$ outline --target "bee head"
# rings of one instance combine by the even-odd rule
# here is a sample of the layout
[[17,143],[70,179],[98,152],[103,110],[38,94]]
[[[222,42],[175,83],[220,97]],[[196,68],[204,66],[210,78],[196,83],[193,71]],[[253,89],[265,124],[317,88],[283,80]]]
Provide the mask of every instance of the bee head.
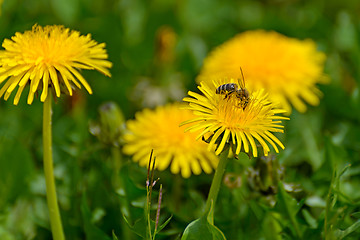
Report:
[[251,96],[250,95],[247,89],[245,88],[241,88],[237,90],[236,93],[237,97],[243,100],[243,99],[247,99]]
[[250,96],[249,92],[248,91],[245,87],[243,90],[243,92],[245,97],[247,100]]

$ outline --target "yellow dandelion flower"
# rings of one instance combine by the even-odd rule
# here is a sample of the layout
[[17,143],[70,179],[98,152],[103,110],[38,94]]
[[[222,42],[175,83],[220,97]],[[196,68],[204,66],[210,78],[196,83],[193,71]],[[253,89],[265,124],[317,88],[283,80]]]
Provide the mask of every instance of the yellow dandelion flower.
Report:
[[126,123],[128,132],[124,135],[125,144],[123,150],[127,155],[133,155],[134,162],[139,162],[140,166],[147,166],[150,152],[153,148],[156,159],[156,168],[161,171],[166,169],[170,164],[170,169],[172,173],[177,174],[181,172],[182,177],[187,178],[191,176],[191,173],[198,175],[203,171],[206,173],[211,173],[213,169],[217,167],[218,160],[217,156],[207,150],[207,144],[201,141],[195,141],[196,133],[185,133],[183,127],[179,127],[180,123],[187,119],[195,117],[191,111],[179,108],[185,104],[175,103],[157,107],[155,110],[145,109],[141,112],[136,113],[135,120],[130,120]]
[[233,94],[226,96],[223,94],[216,94],[215,88],[225,83],[223,80],[214,80],[209,86],[208,83],[202,83],[198,88],[204,95],[189,91],[188,94],[192,97],[187,97],[182,100],[189,103],[187,109],[192,110],[197,117],[188,120],[182,123],[182,125],[191,123],[192,125],[187,128],[186,131],[195,132],[201,131],[197,135],[197,139],[204,137],[206,135],[211,135],[208,147],[209,150],[215,149],[217,155],[222,152],[226,144],[231,144],[233,151],[236,155],[240,153],[242,146],[247,154],[251,147],[253,156],[257,157],[258,153],[256,141],[260,144],[263,149],[264,155],[267,156],[270,151],[268,144],[269,142],[277,153],[279,151],[277,145],[284,149],[284,146],[277,137],[273,135],[273,132],[283,132],[283,127],[280,120],[287,120],[290,118],[276,115],[286,111],[279,108],[268,100],[268,96],[262,89],[252,93],[245,107],[240,100]]
[[100,44],[91,39],[91,34],[82,35],[77,31],[73,31],[63,26],[48,26],[42,27],[35,24],[31,31],[26,31],[23,33],[17,33],[10,39],[4,39],[2,46],[5,50],[0,50],[0,85],[3,85],[0,90],[0,97],[4,96],[5,101],[18,85],[18,89],[13,103],[17,105],[21,95],[26,85],[30,86],[27,103],[32,104],[36,91],[42,89],[42,93],[40,98],[43,103],[47,97],[49,87],[54,90],[57,97],[60,97],[61,92],[67,91],[71,96],[73,85],[81,89],[81,83],[89,93],[92,94],[91,87],[83,77],[78,70],[81,69],[94,69],[99,71],[107,76],[111,76],[108,68],[112,66],[111,62],[107,61],[108,56],[106,52],[104,43]]
[[316,86],[317,83],[326,83],[328,80],[323,73],[324,63],[326,59],[325,54],[316,50],[316,45],[311,39],[301,40],[287,37],[278,33],[261,30],[254,30],[239,34],[218,47],[205,59],[203,67],[197,79],[198,83],[202,81],[211,81],[218,78],[227,79],[236,79],[241,77],[240,70],[240,66],[246,72],[247,88],[252,91],[265,88],[273,102],[279,102],[284,109],[290,114],[292,105],[300,112],[305,112],[307,108],[305,102],[315,106],[319,104],[320,91]]

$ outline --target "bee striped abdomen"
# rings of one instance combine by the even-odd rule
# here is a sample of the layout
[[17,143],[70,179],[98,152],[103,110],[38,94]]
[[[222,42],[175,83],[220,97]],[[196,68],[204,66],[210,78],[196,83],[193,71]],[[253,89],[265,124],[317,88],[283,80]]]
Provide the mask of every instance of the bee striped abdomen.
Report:
[[229,84],[224,84],[219,86],[216,90],[216,94],[222,94],[230,92],[232,92],[236,91],[238,87],[237,88],[237,84],[233,83],[227,83]]

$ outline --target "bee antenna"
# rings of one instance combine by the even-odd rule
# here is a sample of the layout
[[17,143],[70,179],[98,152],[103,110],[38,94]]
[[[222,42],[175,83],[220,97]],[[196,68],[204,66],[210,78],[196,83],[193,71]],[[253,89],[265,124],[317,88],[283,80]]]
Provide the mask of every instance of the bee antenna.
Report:
[[243,80],[244,78],[243,72],[241,66],[240,69],[241,73]]
[[242,74],[242,79],[241,84],[239,78],[238,80],[239,83],[242,89],[243,88],[245,87],[245,80],[241,66],[240,65],[241,76]]

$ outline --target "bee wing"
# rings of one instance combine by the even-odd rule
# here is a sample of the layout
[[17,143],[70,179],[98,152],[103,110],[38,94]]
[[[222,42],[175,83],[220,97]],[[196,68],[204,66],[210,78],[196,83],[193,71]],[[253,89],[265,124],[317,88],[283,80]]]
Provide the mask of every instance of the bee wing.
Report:
[[245,81],[243,73],[241,66],[240,69],[242,77],[241,79],[239,78],[238,80],[239,86],[241,89],[245,88]]

